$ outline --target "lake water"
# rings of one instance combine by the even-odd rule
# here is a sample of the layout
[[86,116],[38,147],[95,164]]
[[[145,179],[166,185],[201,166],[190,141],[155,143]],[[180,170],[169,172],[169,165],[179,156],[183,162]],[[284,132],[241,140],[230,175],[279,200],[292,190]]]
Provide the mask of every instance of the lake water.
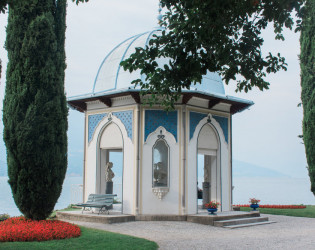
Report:
[[[245,177],[235,178],[233,180],[234,189],[233,192],[233,204],[248,204],[249,198],[257,198],[261,200],[261,204],[298,204],[315,205],[315,196],[309,191],[310,187],[310,182],[308,178],[291,178],[287,177],[283,178],[267,178],[257,177],[253,178]],[[69,204],[74,203],[81,202],[82,198],[82,193],[80,193],[80,184],[82,184],[82,177],[66,177],[63,187],[62,193],[54,209],[61,209],[67,207]],[[9,184],[7,183],[8,177],[0,177],[0,214],[7,213],[11,216],[21,215],[13,200]],[[114,192],[118,194],[118,199],[120,199],[121,185],[114,185]]]
[[261,204],[281,204],[285,205],[296,204],[315,205],[315,197],[310,190],[310,182],[309,178],[299,178],[283,177],[279,178],[261,177],[240,177],[236,178],[233,178],[233,204],[248,204],[250,198],[256,198],[261,200]]

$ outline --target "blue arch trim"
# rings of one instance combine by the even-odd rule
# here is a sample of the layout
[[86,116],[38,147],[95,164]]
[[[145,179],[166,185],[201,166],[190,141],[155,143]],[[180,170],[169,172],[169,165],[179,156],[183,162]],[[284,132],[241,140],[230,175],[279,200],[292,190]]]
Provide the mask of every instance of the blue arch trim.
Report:
[[207,117],[207,114],[200,113],[194,112],[190,112],[190,138],[191,140],[195,131],[196,127],[200,121],[206,117]]
[[145,142],[149,134],[153,132],[160,126],[164,127],[164,128],[174,136],[176,141],[178,140],[177,136],[178,118],[177,111],[172,111],[168,112],[160,110],[146,110],[145,113]]
[[[191,140],[195,131],[196,127],[200,121],[206,117],[207,117],[207,114],[194,112],[190,112],[190,138]],[[228,118],[214,115],[212,117],[218,122],[223,131],[225,139],[225,140],[228,144]]]
[[213,115],[212,117],[219,123],[223,131],[225,137],[225,141],[228,143],[229,142],[228,137],[228,118],[224,117],[217,116]]
[[133,138],[133,111],[122,111],[120,112],[113,112],[113,115],[117,117],[117,118],[121,120],[121,121],[124,125],[126,129],[128,137],[132,140]]
[[101,114],[89,115],[88,118],[88,142],[90,142],[94,133],[95,129],[99,123],[103,118],[107,116],[107,113],[103,113]]

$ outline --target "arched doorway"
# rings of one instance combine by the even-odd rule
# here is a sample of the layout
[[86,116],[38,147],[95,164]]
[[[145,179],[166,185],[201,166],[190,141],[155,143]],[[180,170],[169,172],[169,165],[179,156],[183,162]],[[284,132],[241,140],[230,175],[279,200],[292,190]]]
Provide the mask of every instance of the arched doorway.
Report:
[[202,198],[199,191],[198,204],[198,213],[202,209],[204,209],[204,204],[210,202],[208,201],[214,200],[221,203],[221,168],[220,164],[221,160],[220,147],[220,141],[216,129],[212,125],[207,123],[202,128],[199,133],[197,147],[197,180],[198,190],[202,190]]
[[[119,127],[115,123],[111,122],[105,125],[102,132],[100,133],[99,142],[98,152],[99,158],[97,166],[96,177],[96,189],[99,194],[103,194],[110,193],[117,194],[117,201],[119,205],[114,205],[116,209],[122,212],[123,191],[123,147],[124,149],[123,137]],[[112,181],[113,183],[111,188],[106,182],[105,177],[106,167],[109,162],[111,162],[113,166],[112,169],[115,175]]]

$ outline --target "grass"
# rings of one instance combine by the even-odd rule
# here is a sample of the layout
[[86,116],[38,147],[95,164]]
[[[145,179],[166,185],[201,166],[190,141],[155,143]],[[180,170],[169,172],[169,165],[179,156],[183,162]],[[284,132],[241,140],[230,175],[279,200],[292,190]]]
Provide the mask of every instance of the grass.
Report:
[[[283,209],[265,208],[259,208],[260,213],[265,214],[282,215],[289,216],[302,217],[315,218],[315,206],[313,205],[307,205],[306,208],[302,209]],[[253,209],[245,207],[240,207],[241,211],[250,211]]]
[[20,250],[30,249],[34,250],[41,249],[55,249],[53,250],[64,249],[129,249],[146,250],[157,249],[158,245],[154,242],[148,240],[130,236],[119,234],[109,232],[95,229],[91,229],[83,227],[79,227],[81,228],[81,236],[77,238],[66,239],[62,240],[57,240],[38,242],[10,242],[0,243],[0,249],[9,249]]
[[71,204],[66,208],[58,210],[54,210],[52,213],[49,217],[49,218],[54,219],[52,218],[56,218],[56,212],[61,211],[75,211],[83,209],[81,208],[72,207],[74,206]]
[[[21,250],[30,249],[34,250],[41,249],[81,249],[128,249],[147,250],[156,249],[159,247],[155,242],[144,239],[131,236],[114,233],[101,230],[93,229],[88,228],[80,226],[81,230],[81,236],[77,238],[66,239],[62,240],[57,240],[38,242],[0,242],[0,249],[14,249]],[[55,211],[50,215],[50,218],[56,218],[56,211],[70,211],[81,210],[81,208],[73,208],[71,204],[67,208]]]

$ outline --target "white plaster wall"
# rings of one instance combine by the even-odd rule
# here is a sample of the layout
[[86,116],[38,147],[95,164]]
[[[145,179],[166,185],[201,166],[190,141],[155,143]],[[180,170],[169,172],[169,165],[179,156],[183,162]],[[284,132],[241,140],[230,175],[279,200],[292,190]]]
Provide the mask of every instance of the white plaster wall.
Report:
[[123,148],[123,140],[119,127],[114,123],[110,123],[103,132],[101,137],[100,144],[100,148],[105,149],[118,149]]
[[229,164],[229,159],[230,155],[228,150],[229,148],[227,144],[223,138],[223,143],[221,143],[221,180],[222,184],[221,189],[221,195],[222,211],[230,211],[231,209],[231,201],[230,199],[232,190],[231,183],[231,174]]
[[187,162],[186,169],[186,191],[185,189],[186,197],[186,213],[189,214],[196,214],[198,210],[197,207],[197,136],[194,136],[189,142],[187,147],[186,164]]
[[[186,178],[186,200],[187,214],[193,214],[197,213],[197,188],[196,184],[197,176],[197,150],[198,136],[200,131],[205,124],[207,124],[207,117],[206,117],[200,121],[196,127],[194,134],[191,140],[189,141],[187,149],[187,165],[186,169],[187,173]],[[221,182],[222,183],[221,190],[221,199],[217,198],[218,201],[221,202],[221,211],[229,211],[231,207],[230,201],[231,191],[231,185],[230,181],[231,177],[229,169],[229,158],[230,156],[229,151],[229,147],[224,138],[225,138],[222,130],[218,122],[211,116],[212,125],[214,126],[217,131],[220,141],[219,145],[220,147],[220,155],[217,155],[217,161],[221,161]],[[217,189],[216,196],[220,193]],[[220,182],[217,178],[216,183],[220,183]],[[216,188],[221,188],[218,184]],[[211,195],[215,194],[212,191]],[[216,170],[220,171],[220,169]]]
[[[143,154],[141,174],[141,203],[142,205],[141,210],[141,214],[180,214],[179,207],[179,169],[180,165],[179,160],[179,146],[174,137],[171,133],[167,132],[164,127],[159,127],[152,133],[148,137],[143,147]],[[164,139],[167,143],[169,147],[170,152],[169,163],[169,191],[162,200],[159,200],[157,196],[152,192],[152,149],[159,135],[161,130],[163,135],[165,136]]]
[[107,106],[103,103],[100,101],[96,100],[96,101],[87,102],[87,109],[90,110],[94,110],[107,108]]
[[110,99],[112,100],[112,107],[117,107],[121,106],[132,105],[136,104],[134,99],[130,96],[121,96],[123,97],[118,97]]
[[[211,181],[210,179],[211,186],[210,193],[211,191],[210,197],[211,195],[211,200],[216,200],[220,202],[221,202],[221,196],[220,191],[221,193],[220,182],[220,166],[217,164],[218,162],[217,158],[218,160],[219,155],[218,155],[214,157],[211,157]],[[218,183],[219,185],[216,184]]]
[[[85,178],[85,196],[87,200],[88,195],[92,193],[98,193],[99,189],[97,186],[97,168],[100,163],[101,159],[100,143],[103,132],[107,133],[106,129],[109,128],[109,131],[117,133],[120,131],[121,135],[117,136],[118,139],[122,137],[123,139],[123,206],[123,213],[130,214],[134,214],[134,184],[135,186],[133,175],[134,177],[134,145],[132,141],[128,136],[124,124],[116,117],[113,115],[111,116],[112,120],[110,121],[108,120],[109,116],[104,117],[102,121],[100,121],[98,125],[95,129],[92,139],[88,144],[86,149]],[[119,129],[119,131],[109,124],[115,123]],[[85,136],[88,137],[87,133]]]
[[[216,135],[213,129],[207,129],[203,128],[200,132],[198,143],[198,149],[205,149],[206,151],[211,150],[217,150],[219,145],[218,144],[217,139],[213,140],[213,138],[216,138]],[[209,153],[210,155],[210,152]]]

